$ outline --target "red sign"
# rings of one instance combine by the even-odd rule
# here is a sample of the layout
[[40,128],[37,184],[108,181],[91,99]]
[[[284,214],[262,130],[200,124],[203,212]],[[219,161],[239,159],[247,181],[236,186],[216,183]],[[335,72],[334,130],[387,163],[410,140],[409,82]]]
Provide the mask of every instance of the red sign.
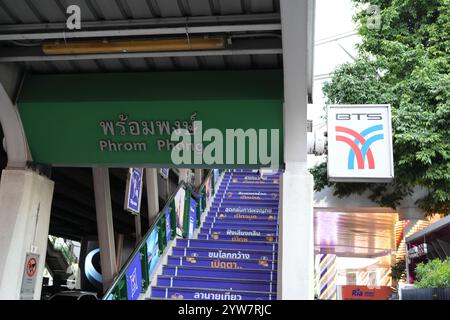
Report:
[[366,286],[348,285],[342,285],[341,288],[341,292],[342,300],[388,300],[392,292],[391,287],[386,286],[370,287]]
[[27,261],[26,268],[26,272],[28,277],[32,277],[35,275],[37,268],[37,264],[38,266],[36,259],[33,257],[32,257]]

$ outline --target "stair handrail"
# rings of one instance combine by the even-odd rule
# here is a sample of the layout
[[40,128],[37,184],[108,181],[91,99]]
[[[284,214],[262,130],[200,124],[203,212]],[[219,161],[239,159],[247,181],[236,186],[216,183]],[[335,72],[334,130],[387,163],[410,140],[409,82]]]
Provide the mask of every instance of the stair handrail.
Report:
[[[115,277],[111,285],[108,290],[104,293],[103,298],[105,301],[112,294],[116,287],[122,279],[131,263],[140,252],[142,248],[159,223],[164,214],[165,214],[166,210],[171,204],[179,190],[182,188],[192,191],[197,194],[197,193],[193,187],[187,183],[183,181],[181,181],[174,192],[171,194],[162,210],[160,210],[146,233],[138,243],[133,251],[129,257],[123,265],[120,270]],[[212,169],[205,178],[201,186],[203,186],[206,181],[212,174]]]

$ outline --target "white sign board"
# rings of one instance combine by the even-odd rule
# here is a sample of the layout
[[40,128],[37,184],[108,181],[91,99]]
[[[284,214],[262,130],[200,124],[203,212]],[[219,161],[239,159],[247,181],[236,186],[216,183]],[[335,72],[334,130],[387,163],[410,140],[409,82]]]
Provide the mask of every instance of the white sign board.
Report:
[[330,181],[341,182],[389,182],[394,178],[392,140],[391,115],[390,105],[332,105],[328,107],[328,176]]
[[37,272],[39,265],[39,254],[31,253],[27,253],[25,263],[20,295],[20,299],[25,300],[29,300],[33,299],[34,294],[36,285]]
[[167,179],[169,175],[169,170],[171,169],[167,168],[161,168],[160,170],[159,168],[160,175],[165,179]]

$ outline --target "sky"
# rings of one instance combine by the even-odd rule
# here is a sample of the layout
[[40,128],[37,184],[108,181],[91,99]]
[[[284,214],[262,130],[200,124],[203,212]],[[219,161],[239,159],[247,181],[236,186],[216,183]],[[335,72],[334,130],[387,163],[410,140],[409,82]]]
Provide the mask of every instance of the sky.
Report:
[[321,118],[324,114],[323,109],[325,102],[322,91],[323,84],[329,80],[329,74],[339,65],[343,63],[352,61],[351,56],[356,56],[355,44],[359,41],[359,36],[355,35],[333,41],[326,41],[339,35],[353,33],[355,32],[355,25],[352,19],[354,9],[351,0],[316,0],[315,35],[314,66],[314,85],[313,100],[314,104],[309,106],[308,111],[308,119],[313,120],[313,126],[320,127],[325,123]]

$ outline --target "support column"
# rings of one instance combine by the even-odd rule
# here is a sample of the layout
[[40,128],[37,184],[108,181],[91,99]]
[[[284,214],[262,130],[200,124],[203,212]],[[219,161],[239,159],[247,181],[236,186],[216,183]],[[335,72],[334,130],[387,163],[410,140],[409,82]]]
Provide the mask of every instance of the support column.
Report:
[[202,182],[202,169],[195,169],[195,187],[197,190],[200,186]]
[[7,299],[20,299],[20,293],[27,252],[38,253],[39,257],[33,299],[40,299],[45,262],[53,192],[55,182],[30,170],[3,170],[0,183],[0,300]]
[[117,270],[120,270],[122,266],[122,257],[123,245],[124,235],[120,233],[118,233],[116,239],[116,262]]
[[93,174],[97,224],[98,236],[100,251],[100,259],[102,271],[102,275],[103,291],[108,290],[112,283],[117,272],[113,223],[110,189],[109,172],[108,168],[93,168]]
[[136,246],[139,243],[142,238],[141,229],[141,219],[140,214],[138,214],[134,216],[135,222],[135,234]]
[[312,175],[306,172],[306,163],[299,165],[295,163],[286,163],[286,169],[282,178],[282,191],[280,228],[278,288],[278,298],[285,300],[307,300],[314,299],[314,239],[313,235],[314,231],[313,224],[313,179]]
[[159,211],[159,203],[158,188],[157,177],[158,173],[156,168],[146,168],[145,171],[146,182],[146,186],[148,205],[148,212],[149,224],[151,225],[156,217]]
[[284,81],[284,151],[285,171],[282,178],[279,256],[278,291],[278,299],[314,299],[314,252],[313,229],[313,179],[307,168],[307,115],[308,89],[310,69],[308,65],[308,54],[312,54],[310,46],[313,42],[310,37],[313,24],[311,17],[314,9],[312,1],[304,0],[280,0],[282,32]]

